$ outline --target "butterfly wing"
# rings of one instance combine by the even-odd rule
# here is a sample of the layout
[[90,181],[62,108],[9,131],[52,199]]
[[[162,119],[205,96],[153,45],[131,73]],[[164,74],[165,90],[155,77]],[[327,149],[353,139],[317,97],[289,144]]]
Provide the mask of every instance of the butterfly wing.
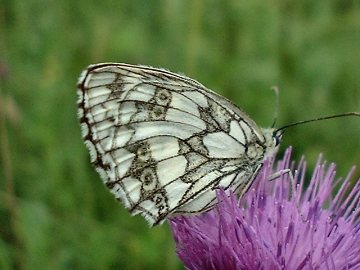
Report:
[[264,138],[262,132],[250,118],[228,100],[207,89],[199,83],[189,78],[160,69],[122,64],[109,63],[89,66],[81,75],[78,85],[78,108],[83,137],[90,152],[92,162],[106,185],[118,200],[122,201],[132,214],[141,213],[151,225],[159,224],[171,213],[196,213],[211,209],[216,198],[215,189],[220,187],[245,190],[261,165],[259,161],[264,153]]

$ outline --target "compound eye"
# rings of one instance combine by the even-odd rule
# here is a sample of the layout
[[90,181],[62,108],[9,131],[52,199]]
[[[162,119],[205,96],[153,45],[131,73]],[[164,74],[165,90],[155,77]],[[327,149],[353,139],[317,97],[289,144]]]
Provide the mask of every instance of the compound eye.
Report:
[[274,142],[275,147],[277,147],[280,143],[283,135],[283,131],[281,130],[276,130],[278,131],[274,131],[272,135]]
[[281,136],[279,136],[275,134],[274,138],[273,136],[275,146],[278,146],[280,144],[281,140]]

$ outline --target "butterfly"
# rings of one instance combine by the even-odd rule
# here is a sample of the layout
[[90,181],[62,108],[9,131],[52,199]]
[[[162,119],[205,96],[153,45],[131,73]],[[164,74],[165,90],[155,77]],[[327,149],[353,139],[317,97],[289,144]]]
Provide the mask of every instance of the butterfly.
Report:
[[246,192],[261,168],[266,158],[273,156],[279,145],[281,134],[272,128],[262,129],[243,111],[226,98],[217,94],[191,78],[164,70],[145,66],[116,63],[103,63],[89,66],[81,75],[78,82],[78,112],[83,138],[90,153],[91,161],[107,187],[114,195],[133,215],[142,214],[151,226],[161,224],[167,217],[182,214],[195,214],[211,210],[216,203],[216,192],[217,188],[231,189],[241,196]]

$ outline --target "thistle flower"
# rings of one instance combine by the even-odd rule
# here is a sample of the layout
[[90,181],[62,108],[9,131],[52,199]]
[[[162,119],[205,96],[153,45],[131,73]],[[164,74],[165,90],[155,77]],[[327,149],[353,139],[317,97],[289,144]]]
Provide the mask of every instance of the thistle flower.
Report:
[[[217,193],[218,204],[216,208],[199,216],[183,216],[172,218],[170,222],[177,248],[177,254],[188,269],[323,269],[360,269],[360,198],[360,181],[349,191],[351,170],[345,180],[335,181],[335,164],[327,166],[322,162],[320,157],[308,186],[305,185],[305,179],[306,164],[302,159],[294,174],[294,179],[290,180],[289,175],[283,175],[278,179],[267,181],[273,173],[269,162],[265,162],[262,172],[257,176],[251,189],[239,200],[234,193],[221,190]],[[288,169],[295,166],[290,166],[291,149],[288,149],[278,166],[277,171]]]

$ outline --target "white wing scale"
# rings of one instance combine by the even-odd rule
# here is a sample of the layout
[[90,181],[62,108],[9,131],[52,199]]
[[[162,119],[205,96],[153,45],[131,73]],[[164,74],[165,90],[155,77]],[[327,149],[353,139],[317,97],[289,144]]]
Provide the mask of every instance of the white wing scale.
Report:
[[161,69],[123,64],[108,63],[91,66],[80,75],[78,86],[78,106],[83,138],[90,152],[92,162],[107,186],[116,197],[125,204],[132,214],[142,214],[151,225],[162,223],[166,217],[172,214],[196,213],[208,210],[214,205],[216,197],[215,190],[219,187],[230,188],[245,192],[260,168],[267,151],[274,150],[271,136],[266,136],[270,131],[259,129],[248,116],[228,100],[220,96],[193,80]]

